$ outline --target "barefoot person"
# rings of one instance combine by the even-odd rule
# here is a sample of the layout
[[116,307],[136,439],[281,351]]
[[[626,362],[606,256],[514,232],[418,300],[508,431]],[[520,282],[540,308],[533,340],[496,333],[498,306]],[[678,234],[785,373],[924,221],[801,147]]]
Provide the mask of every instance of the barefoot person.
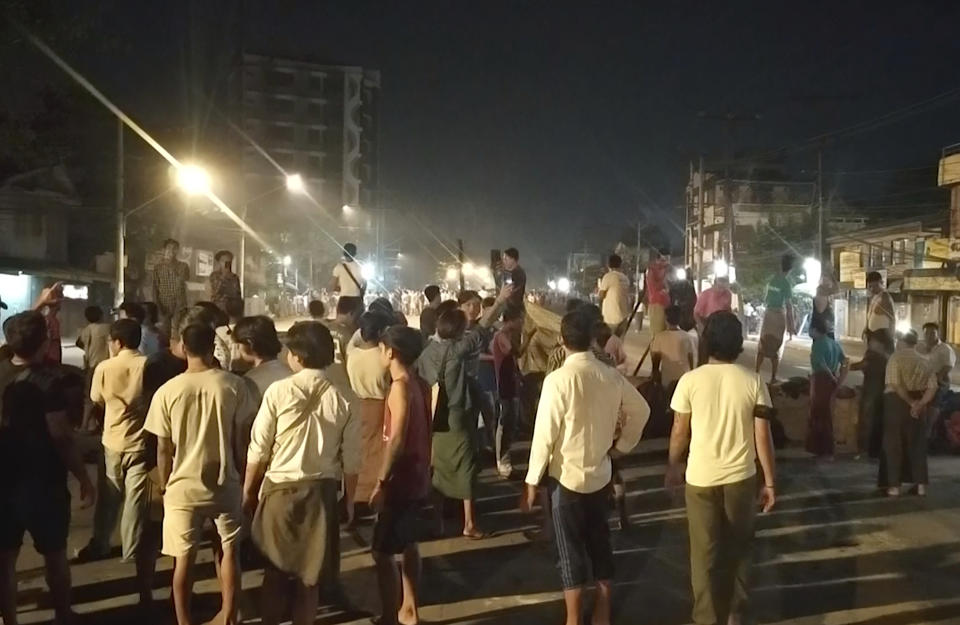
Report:
[[[639,441],[649,416],[649,407],[636,389],[616,370],[598,361],[591,351],[595,318],[589,311],[579,310],[565,315],[561,323],[561,337],[568,356],[560,368],[546,377],[537,412],[525,489],[520,502],[522,511],[529,511],[536,501],[538,486],[546,478],[555,531],[568,625],[581,625],[583,587],[591,574],[597,586],[592,625],[610,625],[610,606],[614,568],[607,514],[607,499],[612,476],[610,453],[628,453]],[[618,420],[623,423],[618,437]]]
[[792,285],[789,274],[793,271],[795,261],[794,256],[788,253],[781,258],[781,271],[767,283],[765,297],[765,311],[762,322],[756,360],[756,372],[760,373],[764,358],[771,360],[771,384],[778,383],[777,375],[784,334],[788,333],[792,339],[795,330],[792,301]]
[[208,325],[192,324],[183,329],[181,339],[187,362],[187,370],[161,386],[153,397],[144,429],[157,436],[157,461],[164,507],[162,553],[175,558],[172,587],[177,623],[183,625],[192,623],[190,608],[193,584],[193,568],[197,549],[204,539],[203,525],[212,520],[216,530],[222,601],[222,608],[216,622],[231,625],[237,624],[237,605],[240,588],[239,542],[242,526],[240,469],[245,461],[247,431],[258,406],[247,382],[237,376],[212,366],[216,331]]
[[[430,451],[431,447],[430,392],[426,384],[412,369],[422,349],[422,335],[412,328],[393,326],[381,336],[380,348],[381,358],[389,368],[392,381],[387,400],[383,433],[386,445],[376,485],[370,497],[370,504],[378,513],[371,547],[375,561],[382,605],[382,615],[377,622],[383,625],[419,623],[417,592],[421,570],[421,565],[417,542],[418,515],[430,491]],[[400,578],[394,558],[401,554]]]
[[[293,596],[292,625],[306,625],[314,623],[318,601],[318,584],[321,576],[339,556],[338,491],[342,477],[346,485],[348,506],[352,504],[360,458],[360,430],[347,402],[323,371],[334,363],[334,345],[330,331],[319,321],[296,323],[288,333],[288,364],[294,375],[270,385],[266,392],[252,429],[244,487],[244,511],[254,518],[251,531],[255,543],[268,562],[264,572],[262,618],[263,625],[275,625],[281,621],[284,597]],[[292,594],[286,580],[295,579]]]
[[65,624],[75,623],[71,608],[71,575],[66,553],[71,508],[67,480],[68,471],[79,480],[81,499],[85,507],[92,505],[95,492],[74,442],[73,429],[67,417],[68,399],[64,387],[55,370],[44,364],[48,339],[46,321],[40,312],[31,311],[17,314],[4,321],[4,334],[13,357],[0,363],[0,470],[4,480],[0,492],[0,615],[5,625],[18,625],[16,566],[24,534],[30,532],[34,549],[43,556],[47,584],[56,621]]
[[[515,290],[509,284],[502,289],[495,306],[486,313],[473,330],[466,331],[467,317],[459,308],[442,313],[438,320],[438,341],[430,341],[416,363],[417,373],[432,386],[437,384],[439,403],[433,429],[433,485],[439,496],[462,500],[464,512],[463,536],[472,539],[485,538],[486,534],[478,527],[474,498],[477,477],[479,472],[478,449],[478,418],[479,408],[469,386],[468,359],[484,342],[484,331],[492,326],[502,309],[510,300]],[[441,534],[444,529],[442,510],[442,499],[438,499],[437,505]]]

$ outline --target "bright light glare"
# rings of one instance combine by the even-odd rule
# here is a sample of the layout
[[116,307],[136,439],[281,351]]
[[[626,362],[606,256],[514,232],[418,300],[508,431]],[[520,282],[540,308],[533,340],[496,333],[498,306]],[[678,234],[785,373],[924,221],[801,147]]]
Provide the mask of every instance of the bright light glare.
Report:
[[549,280],[547,284],[548,284],[549,289],[554,290],[558,289],[557,288],[557,281],[555,280]]
[[809,257],[803,260],[803,268],[806,278],[806,283],[810,285],[818,285],[820,281],[822,273],[821,261],[811,257]]
[[728,281],[732,284],[736,282],[736,269],[733,265],[728,268]]
[[465,262],[462,266],[465,275],[473,275],[476,269],[472,262]]
[[683,268],[677,268],[675,272],[676,279],[680,281],[685,281],[687,278],[687,271]]
[[727,262],[723,259],[717,259],[714,263],[714,273],[716,277],[724,277],[729,275],[729,266]]
[[571,286],[570,281],[567,277],[562,277],[557,280],[557,289],[562,293],[569,293]]
[[291,256],[287,255],[282,258],[282,262],[285,267],[291,266],[292,260]]
[[912,329],[909,321],[904,319],[896,321],[896,332],[902,334],[909,332]]
[[456,280],[459,274],[458,269],[450,265],[446,270],[446,280],[451,281]]
[[481,266],[476,269],[476,274],[479,279],[485,282],[491,281],[493,276],[490,268],[486,266]]
[[372,280],[376,275],[376,267],[371,263],[361,263],[361,275],[364,280]]
[[291,174],[286,177],[286,186],[287,190],[293,193],[302,193],[305,188],[303,178],[298,174]]
[[342,205],[342,210],[344,214],[352,214],[355,210],[354,208],[347,204]]
[[195,195],[207,193],[210,189],[210,177],[208,172],[204,169],[196,165],[187,164],[179,167],[177,171],[177,185],[185,192],[191,195]]

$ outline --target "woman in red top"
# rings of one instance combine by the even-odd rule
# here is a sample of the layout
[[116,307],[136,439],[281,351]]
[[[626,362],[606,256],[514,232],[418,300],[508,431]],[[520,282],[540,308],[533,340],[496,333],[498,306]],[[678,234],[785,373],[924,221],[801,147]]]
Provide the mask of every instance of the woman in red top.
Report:
[[[380,341],[381,358],[390,371],[392,381],[386,404],[384,420],[384,458],[377,482],[370,497],[370,505],[378,512],[371,549],[375,560],[382,605],[382,615],[377,622],[383,625],[418,622],[417,588],[421,567],[417,543],[419,512],[430,491],[431,438],[430,393],[426,383],[411,369],[423,348],[423,338],[417,330],[401,326],[387,328]],[[402,554],[401,577],[398,581],[395,556]],[[398,606],[397,601],[401,594],[402,583],[402,605]]]

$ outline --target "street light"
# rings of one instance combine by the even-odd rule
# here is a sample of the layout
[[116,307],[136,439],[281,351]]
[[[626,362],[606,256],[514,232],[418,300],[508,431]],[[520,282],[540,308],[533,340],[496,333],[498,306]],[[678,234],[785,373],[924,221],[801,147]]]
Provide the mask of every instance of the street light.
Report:
[[571,286],[570,280],[566,277],[562,277],[557,280],[557,288],[560,292],[565,294],[569,293]]
[[453,281],[457,279],[458,275],[458,269],[452,266],[448,266],[446,270],[445,276],[447,281]]
[[292,259],[290,255],[286,255],[282,258],[282,262],[283,266],[288,267],[292,264]]
[[305,189],[304,182],[300,174],[291,174],[286,176],[286,186],[287,190],[293,193],[303,193]]
[[349,205],[345,203],[342,207],[342,210],[344,214],[349,216],[355,212],[355,209]]
[[676,280],[681,281],[685,281],[687,278],[687,271],[683,268],[676,268],[675,274]]
[[715,277],[727,277],[729,274],[729,265],[725,260],[721,258],[714,261],[714,271]]
[[548,284],[548,288],[551,290],[556,290],[558,285],[556,280],[549,280],[547,284]]
[[465,262],[462,266],[465,275],[472,275],[475,270],[475,265],[471,262]]
[[205,169],[199,166],[191,164],[187,164],[179,167],[177,171],[177,183],[180,188],[189,195],[197,195],[207,193],[210,189],[210,175]]

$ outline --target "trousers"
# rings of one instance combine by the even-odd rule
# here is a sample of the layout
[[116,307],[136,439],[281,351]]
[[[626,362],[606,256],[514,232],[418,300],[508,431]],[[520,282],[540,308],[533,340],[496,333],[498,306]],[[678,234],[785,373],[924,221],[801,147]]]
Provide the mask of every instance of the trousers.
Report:
[[92,543],[98,551],[105,553],[109,551],[113,532],[120,516],[120,531],[123,559],[128,560],[134,558],[142,543],[148,515],[148,480],[147,455],[145,451],[119,452],[104,448],[103,462],[98,469],[98,493],[94,516]]
[[689,529],[692,591],[694,600],[693,619],[697,625],[726,625],[730,614],[742,614],[747,607],[751,561],[751,546],[754,534],[757,494],[757,476],[739,482],[709,487],[686,486],[685,496]]

